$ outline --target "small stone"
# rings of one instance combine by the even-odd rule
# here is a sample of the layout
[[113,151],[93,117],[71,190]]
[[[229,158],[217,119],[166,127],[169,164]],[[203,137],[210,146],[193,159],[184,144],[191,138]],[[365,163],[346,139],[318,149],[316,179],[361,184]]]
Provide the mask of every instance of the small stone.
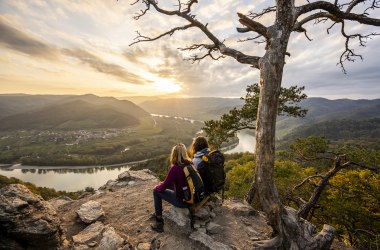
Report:
[[95,247],[98,243],[95,241],[93,241],[87,244],[89,247]]
[[92,200],[88,202],[81,205],[80,209],[77,212],[78,215],[82,221],[88,224],[89,224],[95,221],[100,218],[100,217],[105,215],[100,203],[96,201],[92,201]]
[[251,234],[258,235],[258,232],[251,227],[247,227],[248,232]]
[[208,233],[213,234],[217,234],[222,232],[223,228],[219,225],[213,222],[211,222],[207,224],[206,228]]
[[260,239],[257,237],[251,237],[250,239],[253,241],[258,241]]
[[210,212],[210,216],[211,218],[215,218],[216,216],[217,215],[213,212]]
[[75,247],[74,245],[74,250],[88,250],[88,246],[86,245],[76,245]]
[[139,243],[137,247],[138,250],[150,250],[151,248],[151,244],[149,243]]
[[129,185],[129,182],[123,181],[122,182],[118,182],[116,185],[117,187],[121,187]]
[[206,220],[210,218],[210,214],[209,210],[205,207],[203,207],[199,209],[194,215],[196,217],[202,220]]
[[131,176],[129,171],[126,171],[118,175],[118,180],[121,181],[129,181],[131,177]]

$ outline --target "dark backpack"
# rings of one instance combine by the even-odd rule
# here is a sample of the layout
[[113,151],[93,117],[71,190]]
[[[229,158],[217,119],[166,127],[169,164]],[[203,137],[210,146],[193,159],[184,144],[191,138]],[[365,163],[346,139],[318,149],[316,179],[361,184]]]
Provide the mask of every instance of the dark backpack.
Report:
[[203,200],[205,196],[205,188],[201,177],[199,173],[195,167],[191,164],[183,166],[183,170],[185,174],[186,180],[186,185],[187,186],[183,187],[184,197],[183,201],[187,203],[192,204],[197,203]]
[[206,194],[217,192],[224,188],[225,181],[226,175],[224,171],[224,163],[225,159],[223,154],[218,150],[214,150],[202,156],[202,160],[197,167],[200,174],[204,183],[206,191]]

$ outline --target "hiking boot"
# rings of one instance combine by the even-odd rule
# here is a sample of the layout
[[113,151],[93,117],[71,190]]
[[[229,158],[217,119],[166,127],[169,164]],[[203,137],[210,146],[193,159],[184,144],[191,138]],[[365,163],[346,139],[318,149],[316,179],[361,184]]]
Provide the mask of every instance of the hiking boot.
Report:
[[151,229],[159,233],[165,232],[164,231],[164,225],[163,221],[161,222],[156,221],[154,224],[151,224]]

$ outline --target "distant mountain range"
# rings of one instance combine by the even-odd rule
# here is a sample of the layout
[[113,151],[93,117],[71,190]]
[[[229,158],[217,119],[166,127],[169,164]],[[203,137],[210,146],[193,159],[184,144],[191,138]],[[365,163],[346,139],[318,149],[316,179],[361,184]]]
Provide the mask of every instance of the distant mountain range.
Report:
[[120,128],[139,124],[140,120],[145,117],[149,117],[149,113],[133,103],[126,100],[120,100],[110,97],[100,97],[93,95],[67,96],[33,95],[0,95],[0,129],[4,130],[13,129],[78,129],[101,128]]
[[[224,113],[235,107],[241,107],[245,101],[237,98],[185,98],[131,97],[130,99],[140,104],[137,105],[127,100],[121,100],[111,97],[99,97],[91,94],[78,96],[68,95],[57,96],[51,95],[23,95],[0,95],[0,129],[28,129],[33,128],[48,129],[118,128],[136,125],[145,117],[149,117],[150,113],[191,118],[197,120],[204,120],[217,119]],[[347,99],[331,100],[320,98],[308,98],[300,103],[301,107],[308,109],[308,115],[303,118],[295,118],[283,116],[278,117],[277,126],[277,139],[297,138],[312,135],[327,135],[332,138],[344,137],[353,139],[357,137],[375,138],[380,137],[380,99],[370,100],[351,100]]]
[[[306,117],[302,118],[296,118],[283,116],[279,116],[277,120],[277,127],[276,138],[279,140],[286,140],[294,138],[306,137],[312,135],[318,136],[323,135],[330,139],[359,140],[371,142],[373,144],[378,143],[380,147],[380,127],[380,99],[370,100],[354,100],[346,99],[330,100],[323,98],[309,98],[300,102],[299,106],[308,110]],[[217,119],[223,114],[235,107],[241,107],[245,101],[240,99],[216,98],[188,98],[184,99],[178,98],[155,98],[151,100],[139,97],[139,105],[151,113],[166,114],[172,116],[190,117],[199,120],[204,120]]]
[[[303,118],[279,117],[277,123],[277,136],[279,139],[283,138],[287,135],[291,134],[295,136],[299,134],[308,135],[315,134],[317,133],[309,133],[301,132],[301,127],[303,128],[313,126],[319,126],[318,130],[321,132],[316,134],[328,134],[328,131],[322,131],[322,123],[330,123],[334,122],[336,126],[340,120],[343,123],[359,121],[362,123],[367,120],[375,118],[380,118],[380,99],[368,100],[354,100],[346,99],[330,100],[322,98],[309,98],[300,102],[300,106],[308,110],[307,116]],[[374,127],[373,121],[371,121],[372,125],[367,128]],[[326,127],[331,128],[332,123],[330,125]]]
[[200,98],[172,98],[158,99],[148,100],[140,103],[139,106],[151,113],[190,118],[197,120],[204,120],[217,119],[223,114],[227,112],[231,109],[235,107],[241,107],[244,103],[244,101],[238,98],[221,98],[204,97]]

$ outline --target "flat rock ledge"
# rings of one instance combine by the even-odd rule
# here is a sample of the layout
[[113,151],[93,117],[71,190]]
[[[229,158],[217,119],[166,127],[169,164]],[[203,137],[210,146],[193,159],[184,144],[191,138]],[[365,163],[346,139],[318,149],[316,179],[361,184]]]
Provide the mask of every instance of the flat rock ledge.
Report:
[[121,236],[116,233],[114,228],[108,225],[106,227],[102,222],[98,221],[86,227],[84,230],[73,236],[74,249],[91,249],[97,247],[96,249],[107,250],[115,250],[120,248],[124,244],[124,240]]
[[99,191],[113,191],[127,186],[131,186],[137,183],[137,182],[154,180],[155,181],[159,181],[155,174],[150,170],[146,169],[142,169],[144,170],[140,170],[134,171],[128,170],[120,174],[116,180],[110,180],[104,185],[99,188]]
[[215,241],[212,237],[203,232],[198,231],[194,231],[189,237],[190,239],[194,241],[198,244],[200,248],[214,250],[232,250],[232,248],[231,247],[220,242]]
[[101,217],[105,215],[105,214],[100,203],[96,201],[92,201],[92,200],[86,203],[82,204],[77,213],[80,218],[84,223],[89,224],[97,220]]

